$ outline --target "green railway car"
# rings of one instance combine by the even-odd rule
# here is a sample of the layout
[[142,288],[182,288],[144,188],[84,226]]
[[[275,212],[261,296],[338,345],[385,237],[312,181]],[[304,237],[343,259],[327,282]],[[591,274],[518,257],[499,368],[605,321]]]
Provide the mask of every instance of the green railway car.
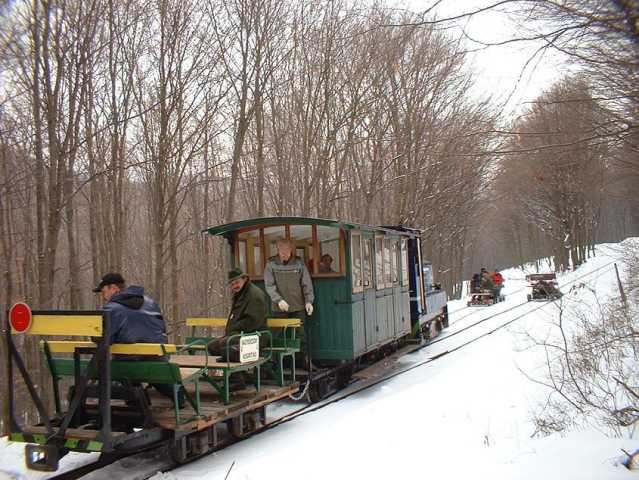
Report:
[[[223,236],[229,243],[230,263],[248,273],[253,282],[264,288],[263,273],[268,258],[276,254],[276,241],[281,238],[291,239],[295,249],[294,254],[304,261],[311,275],[315,292],[315,310],[306,327],[310,338],[312,358],[325,366],[355,361],[388,345],[425,335],[430,336],[435,324],[440,330],[446,323],[446,292],[432,289],[431,278],[425,274],[429,265],[421,261],[420,230],[397,227],[370,226],[335,220],[301,217],[270,217],[245,220],[209,228],[206,232],[212,235]],[[319,261],[327,254],[333,259],[330,268]]]

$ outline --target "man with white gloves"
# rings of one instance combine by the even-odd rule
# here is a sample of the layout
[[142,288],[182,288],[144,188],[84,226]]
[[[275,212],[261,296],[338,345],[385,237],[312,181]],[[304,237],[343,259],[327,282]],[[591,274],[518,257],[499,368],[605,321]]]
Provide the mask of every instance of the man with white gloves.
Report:
[[[293,243],[287,239],[280,239],[276,241],[277,255],[269,258],[264,271],[264,280],[266,291],[271,298],[273,315],[277,317],[306,319],[306,314],[310,317],[313,313],[314,292],[311,277],[303,260],[293,254]],[[302,350],[305,346],[305,329],[303,325],[302,330]]]

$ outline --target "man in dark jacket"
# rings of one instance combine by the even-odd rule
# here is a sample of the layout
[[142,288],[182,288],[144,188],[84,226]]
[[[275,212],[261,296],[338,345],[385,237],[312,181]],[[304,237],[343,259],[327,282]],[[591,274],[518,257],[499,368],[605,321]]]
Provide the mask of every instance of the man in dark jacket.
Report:
[[[229,285],[233,294],[232,304],[225,331],[224,337],[213,339],[208,345],[208,349],[211,355],[219,356],[225,354],[228,337],[236,334],[267,330],[267,301],[264,292],[252,283],[246,274],[238,267],[229,271],[228,276]],[[237,356],[237,349],[234,349],[232,357]],[[239,344],[239,339],[235,339],[233,345]],[[235,357],[230,359],[236,361]]]
[[[110,344],[119,343],[167,343],[166,326],[159,305],[152,299],[144,294],[144,287],[134,285],[126,286],[125,281],[121,274],[113,272],[105,274],[93,292],[100,293],[102,299],[105,303],[104,308],[110,312],[111,325]],[[158,391],[169,398],[173,399],[173,391],[171,386],[163,384],[152,384]],[[119,360],[137,360],[141,357],[132,355],[118,355]],[[183,392],[179,391],[178,402],[181,409],[184,404]],[[146,355],[143,359],[149,359]]]
[[165,323],[158,304],[152,299],[144,294],[144,288],[136,285],[126,286],[124,279],[119,273],[109,273],[104,276],[99,284],[93,291],[100,294],[105,303],[104,309],[110,311],[111,329],[110,344],[119,343],[167,343],[167,339]]

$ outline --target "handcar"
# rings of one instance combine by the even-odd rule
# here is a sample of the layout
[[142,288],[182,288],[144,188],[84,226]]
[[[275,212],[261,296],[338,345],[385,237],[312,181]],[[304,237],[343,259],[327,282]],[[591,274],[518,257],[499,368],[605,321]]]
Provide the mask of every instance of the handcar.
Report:
[[530,274],[526,276],[526,281],[528,281],[532,290],[531,294],[527,294],[527,301],[544,301],[555,300],[561,297],[562,294],[558,287],[555,273],[543,273],[541,274]]

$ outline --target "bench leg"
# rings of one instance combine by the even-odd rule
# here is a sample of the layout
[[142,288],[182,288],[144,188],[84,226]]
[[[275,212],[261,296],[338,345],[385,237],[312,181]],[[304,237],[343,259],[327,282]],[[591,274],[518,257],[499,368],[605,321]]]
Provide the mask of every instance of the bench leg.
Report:
[[179,386],[174,384],[173,385],[173,394],[174,408],[176,421],[176,425],[180,423],[179,409],[178,396]]
[[228,371],[224,369],[224,391],[223,398],[224,404],[228,404],[230,401],[229,385],[230,381],[230,375]]
[[293,354],[291,355],[292,363],[292,368],[291,379],[291,383],[295,383],[296,377],[296,367],[295,354]]
[[285,385],[284,370],[284,361],[285,355],[283,354],[278,354],[279,364],[279,386],[283,387]]
[[196,401],[196,412],[198,416],[201,414],[200,409],[200,395],[199,380],[196,379],[195,383]]

